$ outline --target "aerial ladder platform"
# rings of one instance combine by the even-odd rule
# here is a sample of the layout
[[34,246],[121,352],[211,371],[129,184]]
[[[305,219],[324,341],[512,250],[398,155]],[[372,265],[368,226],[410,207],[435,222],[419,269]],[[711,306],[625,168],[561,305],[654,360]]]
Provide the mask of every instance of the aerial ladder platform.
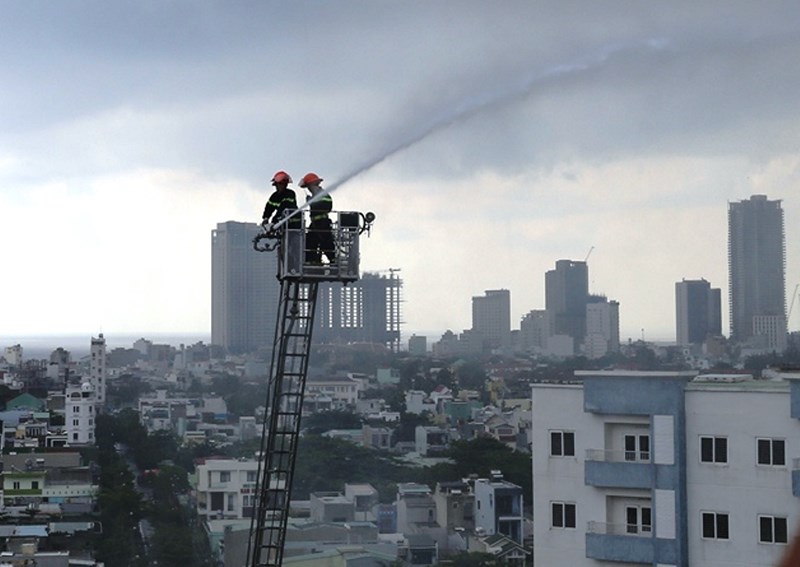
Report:
[[278,223],[278,227],[259,234],[253,241],[255,250],[262,252],[278,251],[278,279],[282,282],[267,394],[266,412],[262,433],[254,506],[247,551],[247,567],[274,567],[282,564],[295,462],[300,434],[300,424],[313,328],[318,286],[319,282],[340,282],[345,284],[359,280],[359,241],[362,234],[369,231],[375,218],[373,213],[345,212],[331,212],[333,238],[336,246],[334,256],[327,264],[306,262],[306,215],[301,211],[294,214],[300,218],[299,226],[289,227],[289,222]]

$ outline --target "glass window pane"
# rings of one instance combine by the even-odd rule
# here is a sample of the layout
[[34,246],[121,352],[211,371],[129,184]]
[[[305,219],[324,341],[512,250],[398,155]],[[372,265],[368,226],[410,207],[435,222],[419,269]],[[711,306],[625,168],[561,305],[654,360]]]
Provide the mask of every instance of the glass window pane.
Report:
[[636,437],[633,435],[625,435],[624,439],[625,453],[625,461],[636,461]]
[[758,464],[771,464],[771,445],[770,440],[764,439],[759,439],[757,442]]
[[563,454],[566,456],[575,456],[575,451],[574,440],[575,436],[574,432],[565,432],[563,440],[564,441]]
[[702,513],[702,536],[705,538],[715,538],[715,531],[714,514],[710,513]]
[[651,514],[651,507],[641,507],[641,522],[642,526],[646,526],[648,527],[652,525]]
[[561,432],[551,432],[551,455],[558,456],[562,455]]
[[626,529],[627,533],[638,533],[638,509],[635,507],[626,507]]
[[769,543],[773,542],[772,525],[772,518],[763,516],[759,518],[759,541],[763,543]]
[[774,518],[774,543],[788,543],[787,518]]
[[714,439],[714,456],[715,462],[720,463],[727,463],[727,438],[722,437]]
[[700,442],[700,448],[701,462],[714,462],[713,445],[713,439],[710,437],[701,437]]
[[728,514],[717,514],[716,529],[717,527],[717,539],[728,539],[729,537]]
[[552,503],[552,525],[555,527],[564,527],[563,508],[563,504],[559,503]]
[[565,527],[574,528],[576,527],[576,508],[575,504],[565,504]]
[[786,464],[785,459],[785,441],[783,440],[776,439],[772,441],[772,464],[775,465],[782,466]]

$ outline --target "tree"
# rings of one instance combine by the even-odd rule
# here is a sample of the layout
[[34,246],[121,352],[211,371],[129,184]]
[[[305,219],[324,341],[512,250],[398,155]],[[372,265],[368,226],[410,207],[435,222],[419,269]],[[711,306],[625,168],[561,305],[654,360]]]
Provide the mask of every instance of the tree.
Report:
[[362,420],[358,415],[350,411],[344,410],[331,410],[327,411],[317,412],[304,417],[302,423],[304,429],[309,433],[316,434],[320,434],[333,429],[360,429],[362,426]]
[[501,470],[505,479],[521,487],[523,491],[523,497],[527,503],[532,503],[532,489],[531,476],[532,464],[531,455],[513,450],[504,444],[491,437],[481,437],[467,441],[456,441],[451,444],[447,454],[454,462],[451,479],[456,480],[466,477],[471,474],[477,474],[482,477],[488,477],[492,470]]
[[296,463],[293,490],[293,498],[306,499],[311,492],[324,491],[340,491],[345,483],[360,482],[372,484],[378,491],[384,501],[389,501],[395,497],[394,483],[412,479],[410,469],[399,462],[396,457],[387,453],[358,446],[348,441],[315,435],[306,435],[300,438]]

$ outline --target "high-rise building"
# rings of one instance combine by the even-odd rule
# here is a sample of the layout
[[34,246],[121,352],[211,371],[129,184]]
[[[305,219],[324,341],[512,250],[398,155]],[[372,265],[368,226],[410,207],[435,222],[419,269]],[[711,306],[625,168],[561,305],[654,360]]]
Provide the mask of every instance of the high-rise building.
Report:
[[383,344],[395,352],[399,351],[401,330],[402,279],[398,277],[396,269],[390,269],[388,275],[365,272],[359,280],[346,285],[336,282],[320,282],[317,299],[314,331],[312,336],[314,343],[345,343],[362,342]]
[[779,350],[785,348],[786,342],[784,218],[780,200],[768,200],[765,195],[754,195],[748,200],[729,203],[728,217],[729,229],[728,235],[731,339],[740,343],[751,342],[753,338],[758,346]]
[[478,334],[488,348],[493,349],[509,345],[511,328],[510,321],[510,291],[505,289],[486,290],[484,296],[476,296],[472,298],[472,330]]
[[678,345],[687,345],[704,343],[708,336],[719,336],[721,332],[721,290],[717,288],[712,288],[709,282],[704,279],[696,280],[684,280],[675,283],[676,311],[676,336]]
[[619,352],[619,303],[615,301],[609,301],[603,296],[590,296],[591,301],[586,305],[586,325],[585,352],[588,357],[593,359],[602,357],[609,353]]
[[545,306],[547,311],[551,313],[552,328],[550,335],[566,335],[572,337],[576,345],[583,342],[586,332],[586,307],[589,299],[588,286],[588,267],[586,261],[558,260],[554,269],[546,272],[545,277]]
[[409,338],[408,345],[408,351],[410,355],[415,356],[425,356],[427,353],[427,337],[414,334]]
[[212,344],[220,346],[232,353],[245,353],[272,346],[280,294],[280,283],[277,279],[277,253],[258,253],[253,249],[252,240],[260,231],[258,224],[230,221],[217,224],[217,228],[212,231],[212,301],[211,326]]
[[93,387],[95,395],[95,401],[99,406],[103,406],[106,401],[106,388],[107,384],[106,361],[106,342],[102,333],[100,333],[98,338],[92,337],[90,348],[90,373],[89,382]]
[[547,348],[547,341],[551,328],[550,315],[548,311],[540,309],[538,310],[532,310],[522,317],[520,324],[519,340],[522,350],[528,350],[533,349],[543,351]]

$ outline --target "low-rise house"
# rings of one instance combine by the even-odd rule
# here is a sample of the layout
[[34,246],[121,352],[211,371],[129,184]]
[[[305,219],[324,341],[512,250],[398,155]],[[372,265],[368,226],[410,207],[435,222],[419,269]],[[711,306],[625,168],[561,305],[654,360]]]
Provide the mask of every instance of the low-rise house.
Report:
[[365,483],[347,483],[345,486],[345,497],[354,502],[355,520],[377,522],[377,511],[379,504],[379,496],[378,492],[372,485]]
[[436,521],[440,526],[449,530],[463,529],[471,532],[475,527],[474,517],[475,497],[468,483],[460,481],[437,483],[433,497],[436,508]]
[[426,456],[430,456],[442,453],[446,451],[453,437],[451,430],[436,426],[426,426],[418,425],[415,430],[415,450],[419,455]]
[[523,542],[523,499],[522,488],[517,485],[503,479],[500,471],[492,471],[492,478],[486,479],[477,479],[474,484],[475,506],[475,527],[486,535],[501,534],[507,536],[518,544]]
[[209,458],[198,464],[196,471],[196,503],[198,516],[204,519],[222,518],[229,519],[239,519],[251,516],[254,503],[258,466],[258,462],[254,459],[245,459]]
[[306,384],[306,390],[307,394],[318,394],[331,396],[333,409],[345,409],[355,406],[363,387],[361,381],[350,376],[333,375],[335,376],[308,376]]
[[376,427],[366,424],[362,427],[363,447],[384,450],[389,450],[392,446],[392,438],[393,430],[387,427]]
[[436,404],[424,391],[418,390],[408,390],[405,395],[406,412],[420,415],[427,412],[434,413],[436,412]]
[[355,504],[353,500],[346,498],[344,494],[337,492],[315,492],[310,494],[310,519],[314,522],[328,522],[341,523],[354,521],[355,517]]

